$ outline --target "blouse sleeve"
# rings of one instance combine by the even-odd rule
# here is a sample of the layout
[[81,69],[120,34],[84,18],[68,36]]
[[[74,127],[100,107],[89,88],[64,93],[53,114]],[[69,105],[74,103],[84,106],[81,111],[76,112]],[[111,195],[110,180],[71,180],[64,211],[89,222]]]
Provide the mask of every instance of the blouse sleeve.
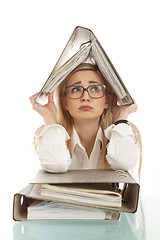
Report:
[[130,125],[123,123],[121,123],[115,126],[114,123],[105,130],[105,135],[109,142],[107,146],[107,153],[106,158],[112,169],[116,170],[120,169],[126,171],[133,169],[136,165],[138,160],[138,147],[137,147],[135,138],[134,134]]
[[71,160],[69,151],[66,145],[66,140],[69,140],[70,138],[68,134],[64,128],[60,125],[56,124],[57,125],[49,125],[45,126],[41,133],[41,137],[37,140],[37,149],[39,153],[39,157],[40,163],[43,169],[48,172],[57,173],[63,173],[67,171],[71,163]]

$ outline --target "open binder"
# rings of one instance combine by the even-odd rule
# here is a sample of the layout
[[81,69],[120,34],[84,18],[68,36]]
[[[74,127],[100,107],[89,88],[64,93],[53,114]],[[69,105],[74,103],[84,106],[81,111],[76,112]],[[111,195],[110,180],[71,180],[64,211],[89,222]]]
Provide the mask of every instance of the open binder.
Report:
[[42,184],[54,184],[59,185],[64,184],[70,186],[83,186],[85,187],[89,185],[94,185],[94,187],[112,190],[120,192],[122,195],[122,207],[106,207],[106,210],[113,212],[111,220],[119,220],[121,212],[126,212],[133,213],[137,211],[139,195],[139,191],[140,187],[128,172],[116,171],[109,169],[97,169],[95,170],[70,170],[67,172],[62,174],[58,174],[48,173],[42,170],[40,170],[36,176],[31,182],[31,183],[19,192],[14,195],[13,214],[13,219],[17,221],[28,221],[27,216],[27,210],[30,205],[38,200],[52,200],[52,198],[44,196],[41,196],[40,192],[40,188]]
[[82,63],[87,62],[94,64],[97,64],[100,70],[111,86],[118,98],[119,103],[122,105],[128,104],[132,104],[133,100],[118,73],[109,58],[96,37],[91,30],[81,27],[76,27],[69,40],[59,59],[48,78],[35,100],[40,103],[44,105],[47,101],[47,97],[78,65]]

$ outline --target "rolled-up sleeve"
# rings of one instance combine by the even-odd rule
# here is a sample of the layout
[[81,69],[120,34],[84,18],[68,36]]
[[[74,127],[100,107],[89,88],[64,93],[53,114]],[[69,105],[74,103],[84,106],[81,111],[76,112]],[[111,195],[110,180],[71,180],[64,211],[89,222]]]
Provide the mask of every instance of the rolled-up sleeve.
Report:
[[45,126],[43,130],[42,129],[41,137],[38,141],[37,146],[39,154],[39,157],[40,163],[43,169],[48,172],[57,173],[63,173],[67,171],[71,163],[71,160],[69,151],[66,145],[66,141],[70,139],[69,135],[66,131],[62,126],[57,124],[58,125],[49,125]]
[[115,126],[114,124],[113,124],[105,130],[105,135],[109,142],[107,146],[107,153],[106,158],[112,169],[116,170],[119,169],[127,171],[132,169],[136,166],[138,159],[138,149],[135,138],[134,134],[130,125],[123,123],[121,123]]

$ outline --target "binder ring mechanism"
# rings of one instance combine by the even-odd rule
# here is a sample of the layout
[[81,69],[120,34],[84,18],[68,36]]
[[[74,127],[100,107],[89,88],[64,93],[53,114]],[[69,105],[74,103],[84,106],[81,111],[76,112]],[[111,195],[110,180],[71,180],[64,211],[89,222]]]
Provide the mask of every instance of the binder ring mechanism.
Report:
[[121,170],[116,170],[115,173],[118,174],[118,177],[128,177],[127,173],[125,171]]
[[88,42],[85,42],[80,45],[80,49],[82,49],[83,46],[89,44],[89,45],[93,42],[90,41],[86,41]]

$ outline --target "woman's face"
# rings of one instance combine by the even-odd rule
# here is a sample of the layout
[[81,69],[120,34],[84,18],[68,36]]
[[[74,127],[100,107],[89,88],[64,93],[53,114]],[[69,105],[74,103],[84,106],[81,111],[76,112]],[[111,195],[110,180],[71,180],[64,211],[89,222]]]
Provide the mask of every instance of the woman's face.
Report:
[[95,88],[93,88],[93,91],[96,91],[96,85],[104,85],[103,81],[99,75],[95,72],[90,70],[82,70],[84,71],[79,71],[75,73],[68,79],[67,83],[67,87],[71,86],[75,88],[68,88],[68,89],[64,98],[63,99],[63,104],[64,108],[68,111],[73,118],[73,120],[92,120],[94,119],[99,120],[100,117],[104,110],[108,108],[108,105],[107,100],[105,94],[103,97],[97,98],[93,98],[89,95],[87,91],[84,91],[82,96],[78,99],[74,98],[74,99],[69,98],[68,92],[71,90],[72,91],[79,91],[79,86],[86,88],[90,86],[95,86]]

